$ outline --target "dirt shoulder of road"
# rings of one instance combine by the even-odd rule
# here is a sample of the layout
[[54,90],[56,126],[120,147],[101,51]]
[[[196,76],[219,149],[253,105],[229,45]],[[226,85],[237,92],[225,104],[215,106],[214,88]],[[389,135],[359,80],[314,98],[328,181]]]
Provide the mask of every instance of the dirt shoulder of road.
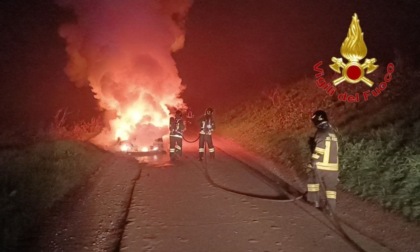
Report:
[[350,193],[342,191],[338,191],[337,209],[339,217],[348,225],[357,230],[361,233],[371,238],[394,251],[398,252],[402,251],[407,252],[416,252],[420,251],[420,225],[415,223],[409,222],[400,215],[385,210],[377,204],[363,200],[360,198]]
[[40,224],[27,236],[25,241],[21,243],[20,250],[25,251],[115,251],[119,244],[126,221],[128,210],[136,180],[139,178],[141,171],[141,166],[138,161],[133,158],[121,154],[112,157],[92,175],[86,184],[76,190],[64,200],[56,203],[49,213],[49,215],[44,217]]
[[[383,209],[380,205],[363,200],[355,195],[338,189],[337,208],[337,214],[344,224],[345,224],[393,251],[400,252],[416,252],[420,251],[420,224],[409,222],[400,215],[396,213],[392,213]],[[250,160],[244,160],[252,166],[256,165],[263,168],[267,172],[278,177],[297,189],[301,192],[303,184],[297,177],[296,173],[290,169],[285,168],[280,169],[278,164],[257,155],[239,145],[232,140],[215,136],[214,142],[216,147],[223,146],[222,150],[233,153],[239,151],[245,153],[245,157]]]

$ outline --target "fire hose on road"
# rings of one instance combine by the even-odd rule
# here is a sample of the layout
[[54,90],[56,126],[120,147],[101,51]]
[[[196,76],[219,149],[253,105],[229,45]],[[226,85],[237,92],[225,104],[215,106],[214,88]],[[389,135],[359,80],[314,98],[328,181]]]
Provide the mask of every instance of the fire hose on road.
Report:
[[[245,196],[255,198],[267,200],[271,200],[283,202],[292,202],[296,200],[301,198],[302,196],[295,197],[293,196],[282,188],[280,188],[284,194],[288,196],[290,198],[288,199],[284,199],[280,196],[271,196],[255,194],[251,193],[247,193],[236,190],[217,184],[211,177],[208,171],[207,155],[206,154],[202,164],[202,168],[205,176],[208,182],[215,187],[216,187],[229,192]],[[274,182],[270,181],[271,184],[274,184]]]
[[[340,223],[340,218],[336,215],[335,211],[331,210],[332,209],[328,200],[326,200],[326,205],[327,203],[328,209],[324,208],[320,209],[325,213],[326,211],[327,217],[330,213],[332,218],[328,218],[331,222],[337,229],[337,231],[341,234],[343,239],[347,241],[350,245],[358,251],[362,252],[366,252],[365,250],[358,245],[355,241],[350,238],[346,232],[345,232]],[[321,193],[326,196],[326,188],[325,183],[321,178],[317,169],[314,169],[314,171],[316,178],[320,185]]]
[[183,136],[183,140],[189,143],[193,143],[197,141],[198,141],[200,136],[198,136],[195,140],[191,141],[185,138],[185,136]]
[[[288,199],[284,199],[280,196],[272,196],[260,195],[251,193],[247,193],[236,190],[217,184],[211,177],[208,171],[207,155],[204,155],[204,159],[201,166],[207,181],[213,186],[228,192],[237,194],[249,197],[267,200],[277,201],[283,203],[290,203],[302,198],[303,194],[296,197],[289,193],[287,191],[280,187],[284,194],[290,198]],[[335,212],[330,210],[331,208],[328,201],[326,201],[329,208],[325,208],[319,209],[328,217],[327,219],[332,223],[336,230],[343,239],[351,246],[356,250],[360,252],[367,252],[362,248],[353,240],[347,234],[342,227],[340,223],[340,219],[335,213]],[[325,194],[325,186],[324,182],[320,178],[318,173],[315,169],[315,175],[320,185],[321,193]],[[274,180],[270,182],[274,185]],[[204,152],[207,153],[207,151]],[[193,142],[198,140],[198,139]]]
[[[285,203],[293,202],[299,199],[303,198],[303,194],[298,196],[294,196],[283,188],[279,187],[282,191],[289,199],[284,199],[280,196],[271,196],[255,194],[251,193],[247,193],[236,190],[217,184],[211,177],[208,171],[207,155],[205,154],[204,157],[201,168],[203,171],[207,181],[213,186],[228,192],[254,198],[276,201],[280,202]],[[336,227],[337,231],[346,242],[358,251],[364,252],[366,251],[362,248],[354,241],[350,238],[341,226],[339,217],[335,213],[330,206],[328,201],[326,201],[328,208],[324,208],[320,209],[328,218],[332,224]],[[321,179],[319,175],[317,170],[315,168],[315,176],[319,182],[321,191],[325,196],[326,189],[324,182]],[[191,141],[183,137],[183,140],[189,143],[193,143],[199,140],[200,136],[199,134],[195,140]],[[270,179],[269,184],[274,184],[276,183]],[[207,152],[207,146],[205,146],[205,153]],[[264,176],[268,181],[269,177]]]

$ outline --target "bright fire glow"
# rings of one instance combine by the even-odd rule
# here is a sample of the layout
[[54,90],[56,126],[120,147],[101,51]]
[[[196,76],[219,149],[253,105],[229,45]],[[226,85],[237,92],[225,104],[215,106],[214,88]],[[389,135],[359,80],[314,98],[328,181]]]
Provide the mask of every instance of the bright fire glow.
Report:
[[169,112],[168,107],[185,107],[179,96],[184,88],[179,77],[175,62],[171,54],[183,47],[184,37],[183,24],[192,0],[121,0],[115,1],[93,0],[57,0],[59,4],[73,9],[77,16],[77,23],[60,27],[60,35],[67,40],[67,52],[70,59],[65,71],[71,79],[79,86],[90,85],[99,105],[106,113],[106,119],[109,126],[94,141],[99,144],[110,145],[117,140],[128,141],[136,146],[148,146],[156,139],[166,134],[168,130]]
[[123,143],[120,147],[120,150],[124,152],[127,152],[131,150],[131,146],[128,144],[127,143]]

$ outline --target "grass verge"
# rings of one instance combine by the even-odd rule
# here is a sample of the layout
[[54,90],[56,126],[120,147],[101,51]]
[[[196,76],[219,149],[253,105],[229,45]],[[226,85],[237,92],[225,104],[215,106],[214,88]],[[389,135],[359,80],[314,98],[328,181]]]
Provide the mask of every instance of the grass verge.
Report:
[[[420,221],[420,154],[420,115],[417,108],[420,103],[420,96],[416,91],[420,75],[416,71],[408,75],[394,74],[394,79],[383,93],[366,101],[351,103],[338,100],[336,96],[328,96],[325,91],[317,87],[314,79],[305,79],[287,87],[282,86],[264,91],[260,95],[222,115],[219,119],[218,132],[222,135],[233,139],[245,147],[277,162],[281,173],[288,173],[287,169],[293,170],[294,174],[298,174],[301,190],[305,191],[304,184],[305,178],[304,168],[310,159],[307,139],[314,134],[315,130],[310,120],[310,116],[314,110],[323,109],[329,114],[331,123],[337,128],[340,146],[340,184],[343,189],[358,195],[364,199],[371,200],[390,210],[399,212],[410,220]],[[341,85],[337,88],[339,93],[360,93],[364,86]]]
[[55,141],[43,141],[24,147],[8,147],[0,151],[0,232],[0,251],[13,251],[22,235],[33,225],[37,223],[39,217],[58,201],[71,191],[84,183],[92,172],[96,170],[109,154],[97,148],[91,144],[68,140],[59,140]]

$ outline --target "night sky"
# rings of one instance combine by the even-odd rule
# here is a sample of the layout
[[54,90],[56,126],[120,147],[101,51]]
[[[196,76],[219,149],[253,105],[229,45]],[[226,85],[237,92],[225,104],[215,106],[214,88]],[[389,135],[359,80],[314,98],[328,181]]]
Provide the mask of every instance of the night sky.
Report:
[[[235,0],[196,0],[189,12],[186,23],[186,40],[185,47],[173,55],[177,64],[179,74],[187,88],[182,95],[184,101],[199,113],[208,105],[220,110],[235,104],[251,94],[277,84],[286,85],[305,76],[313,77],[312,66],[319,61],[329,62],[332,56],[340,57],[339,50],[348,30],[352,15],[357,12],[368,50],[368,57],[375,57],[380,65],[385,65],[394,60],[397,51],[414,67],[419,67],[419,51],[420,5],[413,1],[323,1]],[[60,8],[50,0],[1,0],[0,5],[0,118],[2,127],[32,127],[45,126],[59,108],[67,108],[72,112],[70,120],[86,120],[98,113],[90,88],[76,88],[68,79],[63,70],[67,62],[65,42],[58,34],[58,27],[63,23],[73,18],[72,12]]]
[[[357,12],[368,49],[368,57],[375,57],[380,65],[385,65],[394,60],[394,50],[398,50],[402,53],[416,59],[419,53],[420,23],[417,18],[420,13],[420,4],[415,4],[415,1],[310,1],[244,0],[214,1],[196,0],[189,14],[187,22],[186,46],[176,57],[181,75],[185,83],[190,85],[184,95],[191,104],[204,100],[210,105],[216,96],[221,98],[226,105],[234,104],[243,97],[249,97],[249,93],[259,92],[263,88],[274,84],[287,85],[304,76],[313,77],[313,65],[322,59],[325,65],[330,62],[332,56],[340,57],[340,47],[346,36],[353,14]],[[193,86],[200,85],[201,93]],[[213,105],[222,108],[223,104]]]

